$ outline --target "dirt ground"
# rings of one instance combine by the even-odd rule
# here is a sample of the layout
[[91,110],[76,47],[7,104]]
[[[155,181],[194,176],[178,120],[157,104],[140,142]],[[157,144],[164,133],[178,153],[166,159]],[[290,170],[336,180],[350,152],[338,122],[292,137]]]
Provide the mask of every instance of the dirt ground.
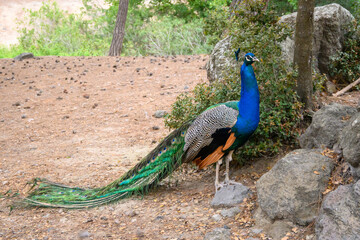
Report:
[[[179,94],[189,91],[198,83],[206,82],[206,72],[204,68],[208,55],[196,56],[156,57],[44,57],[19,61],[8,59],[0,59],[0,195],[10,191],[9,195],[19,192],[21,197],[26,194],[26,183],[34,177],[41,177],[68,185],[84,187],[101,187],[121,176],[152,149],[170,131],[164,127],[163,119],[152,117],[156,110],[170,110],[171,105]],[[27,208],[16,208],[11,211],[10,206],[16,198],[0,198],[0,239],[195,239],[203,239],[204,235],[216,228],[226,226],[231,229],[232,239],[246,239],[248,236],[265,240],[266,236],[253,234],[249,228],[252,224],[250,211],[254,206],[248,201],[241,205],[242,212],[234,218],[224,218],[218,222],[211,217],[220,211],[209,206],[214,194],[214,169],[210,167],[204,171],[198,172],[190,166],[185,166],[174,174],[171,180],[165,180],[159,188],[142,198],[131,198],[113,204],[85,210],[74,210]],[[20,8],[38,8],[40,1],[0,1],[0,43],[7,44],[17,42],[13,16],[21,17],[23,13]],[[245,185],[254,188],[254,182],[275,163],[276,159],[261,159],[244,168],[233,170],[231,176]],[[360,97],[360,93],[351,93],[339,98],[326,98],[323,102],[340,101],[346,104],[355,105]],[[81,1],[74,0],[70,1],[59,1],[70,11],[75,10]]]
[[[152,116],[157,109],[170,111],[171,105],[179,94],[189,91],[198,83],[206,82],[206,72],[204,68],[208,55],[198,56],[154,57],[43,57],[19,61],[0,58],[0,194],[11,191],[10,195],[19,191],[21,197],[27,192],[26,183],[34,177],[42,177],[67,185],[85,187],[101,187],[113,181],[127,171],[170,132],[164,127],[163,119]],[[244,239],[252,233],[249,228],[252,224],[250,211],[254,206],[254,202],[247,202],[240,206],[243,212],[234,218],[225,218],[217,222],[211,217],[220,211],[209,206],[214,194],[214,167],[198,173],[192,166],[185,166],[174,174],[172,179],[163,181],[160,187],[143,198],[131,198],[113,204],[85,210],[74,210],[27,208],[15,208],[10,213],[10,206],[15,198],[0,198],[0,239],[76,239],[83,235],[89,239],[202,239],[206,232],[225,225],[231,229],[233,239]],[[274,159],[261,159],[244,168],[233,169],[232,178],[254,189],[254,182],[275,163]],[[356,105],[360,95],[358,91],[339,98],[327,98],[325,102],[340,101],[345,104]],[[264,235],[258,236],[252,236],[264,239]]]
[[[19,61],[8,59],[0,59],[0,159],[0,194],[10,190],[24,195],[26,182],[35,177],[42,177],[68,185],[87,187],[99,187],[111,182],[127,171],[170,132],[164,127],[163,119],[152,117],[156,110],[170,110],[171,105],[179,94],[193,89],[196,84],[207,81],[204,66],[209,56],[179,56],[177,57],[121,57],[44,57]],[[55,209],[17,208],[10,213],[9,206],[13,200],[0,198],[0,239],[75,239],[84,232],[90,234],[90,239],[201,239],[207,231],[226,225],[233,229],[233,233],[242,234],[241,225],[232,219],[227,219],[217,222],[211,218],[217,211],[209,207],[214,193],[214,168],[198,173],[191,167],[185,167],[174,175],[177,184],[170,184],[166,180],[162,186],[142,199],[138,198],[127,199],[117,203],[92,209],[71,211]],[[244,184],[251,185],[255,178],[245,170],[235,175],[239,178],[243,175],[249,176]]]

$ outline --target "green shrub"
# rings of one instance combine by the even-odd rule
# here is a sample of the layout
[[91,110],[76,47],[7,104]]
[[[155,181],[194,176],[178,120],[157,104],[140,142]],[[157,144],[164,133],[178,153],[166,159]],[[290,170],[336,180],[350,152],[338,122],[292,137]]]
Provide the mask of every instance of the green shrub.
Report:
[[12,58],[24,52],[25,52],[24,49],[16,45],[4,46],[6,45],[0,45],[0,58]]
[[229,8],[224,6],[219,6],[214,9],[214,10],[210,12],[206,18],[204,18],[204,34],[207,36],[209,44],[214,45],[219,41],[221,40],[223,35],[229,27],[232,27],[228,24],[230,23],[229,18],[230,18],[229,13]]
[[340,84],[344,84],[346,85],[354,81],[360,77],[360,25],[356,24],[352,29],[345,37],[344,48],[342,52],[339,52],[330,59],[331,61],[329,66],[329,70],[331,79],[336,81],[336,83]]
[[27,10],[27,16],[22,24],[27,26],[20,29],[21,35],[19,39],[19,46],[26,51],[32,52],[36,55],[54,55],[69,56],[86,55],[103,55],[107,52],[104,51],[109,48],[109,39],[105,37],[103,33],[97,29],[89,20],[86,20],[84,13],[78,14],[70,14],[61,10],[55,2],[44,2],[38,11]]
[[[110,45],[115,24],[118,7],[118,1],[114,1],[107,10],[100,7],[92,5],[92,0],[83,0],[85,7],[81,13],[77,14],[70,14],[61,10],[55,2],[44,2],[38,11],[27,10],[26,18],[21,24],[27,27],[20,28],[20,33],[19,44],[8,48],[3,45],[0,49],[0,57],[13,57],[22,52],[31,52],[38,56],[47,55],[73,56],[84,55],[86,56],[107,55]],[[130,1],[124,39],[122,55],[132,56],[147,55],[168,55],[191,54],[202,54],[211,52],[212,45],[208,43],[207,37],[204,34],[202,18],[196,18],[190,21],[185,18],[179,18],[156,14],[153,11],[154,7],[143,7],[135,5],[143,1]],[[193,7],[196,5],[195,0]]]
[[[242,9],[240,9],[235,18],[231,20],[231,27],[228,32],[232,39],[232,47],[234,50],[240,47],[242,53],[252,52],[261,59],[261,63],[254,63],[255,72],[258,82],[261,96],[260,111],[260,123],[258,128],[248,143],[237,152],[244,158],[275,154],[285,145],[295,144],[295,139],[298,133],[297,126],[301,118],[300,110],[301,106],[294,91],[295,83],[294,73],[288,71],[282,59],[281,50],[277,42],[287,37],[291,32],[284,26],[280,26],[276,24],[278,17],[274,12],[263,12],[263,4],[249,1],[248,5]],[[198,115],[208,107],[214,104],[231,100],[238,100],[240,96],[241,82],[239,71],[240,65],[238,69],[227,69],[224,80],[213,83],[212,85],[202,84],[198,85],[191,94],[184,94],[178,97],[177,101],[173,104],[172,111],[166,120],[167,126],[174,128],[179,127],[181,123]]]
[[168,0],[153,0],[149,3],[151,3],[151,9],[161,15],[172,16],[183,19],[187,21],[191,21],[196,18],[204,18],[216,8],[220,6],[229,6],[232,0],[206,0],[208,1],[200,0],[174,1]]
[[194,54],[209,53],[213,47],[207,44],[207,40],[203,32],[201,19],[186,23],[185,20],[167,17],[162,17],[164,18],[153,20],[145,24],[135,32],[129,31],[126,38],[127,40],[124,44],[124,53],[128,55],[181,55]]

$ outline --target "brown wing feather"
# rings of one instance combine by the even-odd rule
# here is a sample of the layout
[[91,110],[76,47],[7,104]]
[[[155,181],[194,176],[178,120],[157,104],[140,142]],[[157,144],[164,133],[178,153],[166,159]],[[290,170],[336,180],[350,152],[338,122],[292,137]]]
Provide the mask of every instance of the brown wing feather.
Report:
[[206,158],[201,161],[197,161],[200,163],[196,165],[198,165],[199,169],[202,169],[209,165],[218,161],[219,161],[224,154],[224,152],[222,150],[223,146],[219,146],[213,153],[209,154]]
[[228,149],[228,148],[232,146],[232,145],[235,141],[236,140],[235,133],[231,133],[231,134],[227,140],[222,150],[224,151]]
[[218,161],[222,158],[225,153],[223,152],[226,150],[233,144],[236,139],[235,135],[236,134],[232,133],[227,140],[224,146],[219,146],[215,151],[211,153],[204,159],[203,160],[199,157],[194,160],[195,164],[200,168],[198,169],[202,169]]

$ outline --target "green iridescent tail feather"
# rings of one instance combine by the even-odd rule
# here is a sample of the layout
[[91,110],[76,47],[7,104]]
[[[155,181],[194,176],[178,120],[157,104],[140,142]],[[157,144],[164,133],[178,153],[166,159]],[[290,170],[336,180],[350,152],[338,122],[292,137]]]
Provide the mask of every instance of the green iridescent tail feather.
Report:
[[76,208],[84,208],[93,207],[108,203],[131,196],[135,194],[145,194],[150,190],[156,186],[158,182],[165,178],[182,164],[183,149],[185,142],[184,138],[187,129],[192,122],[188,122],[181,127],[170,134],[153,150],[136,165],[130,170],[118,179],[106,186],[101,188],[91,189],[86,189],[74,187],[70,187],[51,182],[45,179],[36,178],[31,182],[32,186],[31,191],[25,200],[28,204],[36,206],[47,207]]

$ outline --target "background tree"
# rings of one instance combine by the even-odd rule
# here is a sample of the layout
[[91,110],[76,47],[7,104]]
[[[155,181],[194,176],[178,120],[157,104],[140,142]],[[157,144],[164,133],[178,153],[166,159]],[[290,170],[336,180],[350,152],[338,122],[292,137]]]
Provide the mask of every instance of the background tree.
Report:
[[123,42],[125,33],[125,27],[127,15],[128,10],[129,0],[120,0],[119,3],[119,7],[116,20],[116,24],[114,29],[113,36],[109,52],[109,56],[120,56],[122,49]]
[[312,106],[312,68],[311,70],[312,62],[312,50],[313,30],[314,32],[313,25],[314,12],[315,4],[315,0],[298,0],[298,9],[296,21],[295,40],[294,63],[298,70],[298,74],[296,90],[301,102],[305,104],[305,109],[310,109]]

